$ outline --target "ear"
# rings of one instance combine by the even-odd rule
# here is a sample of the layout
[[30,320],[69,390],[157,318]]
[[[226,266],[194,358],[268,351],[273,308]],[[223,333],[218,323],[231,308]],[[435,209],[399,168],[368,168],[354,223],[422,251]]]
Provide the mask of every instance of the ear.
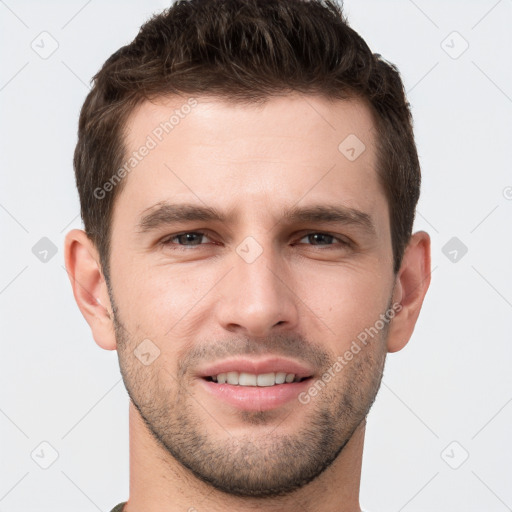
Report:
[[387,345],[388,352],[395,352],[401,350],[407,343],[412,335],[422,304],[430,283],[431,275],[430,242],[430,237],[426,232],[420,231],[413,234],[405,250],[401,266],[396,278],[392,303],[401,305],[390,324]]
[[107,350],[115,350],[116,346],[112,309],[105,280],[102,271],[98,252],[93,243],[83,230],[74,229],[67,234],[65,240],[65,263],[75,299],[81,312],[91,329],[94,339],[99,346]]

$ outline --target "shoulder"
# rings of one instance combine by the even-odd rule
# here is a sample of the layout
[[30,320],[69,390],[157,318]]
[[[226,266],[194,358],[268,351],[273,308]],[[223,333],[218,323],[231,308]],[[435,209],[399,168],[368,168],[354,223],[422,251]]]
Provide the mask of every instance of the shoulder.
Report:
[[123,512],[124,504],[125,506],[126,502],[122,502],[113,508],[111,512]]

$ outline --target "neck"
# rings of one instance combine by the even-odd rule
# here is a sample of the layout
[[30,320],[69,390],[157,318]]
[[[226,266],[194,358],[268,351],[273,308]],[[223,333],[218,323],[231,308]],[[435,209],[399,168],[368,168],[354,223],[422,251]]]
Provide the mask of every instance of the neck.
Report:
[[244,498],[225,494],[198,479],[167,452],[152,435],[131,402],[129,410],[130,444],[130,496],[124,511],[129,512],[204,512],[239,512],[240,510],[266,512],[290,512],[299,510],[306,512],[360,512],[359,493],[365,426],[365,420],[361,423],[336,459],[326,470],[310,483],[289,495],[272,498]]

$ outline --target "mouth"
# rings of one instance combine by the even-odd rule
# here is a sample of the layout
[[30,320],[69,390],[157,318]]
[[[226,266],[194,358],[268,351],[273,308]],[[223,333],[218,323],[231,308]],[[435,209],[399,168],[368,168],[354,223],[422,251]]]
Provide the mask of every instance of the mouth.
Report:
[[208,382],[212,382],[220,384],[228,384],[233,386],[250,387],[271,387],[275,386],[301,382],[311,378],[311,376],[301,376],[295,373],[279,372],[272,372],[256,374],[245,372],[231,371],[229,372],[225,372],[214,375],[204,377],[202,378]]
[[268,355],[266,358],[232,358],[214,363],[206,367],[198,368],[196,375],[203,391],[216,402],[220,401],[235,408],[250,411],[263,411],[277,408],[297,401],[298,395],[306,389],[313,379],[314,369],[296,360]]
[[306,391],[311,384],[314,376],[300,376],[294,373],[280,372],[270,372],[257,374],[245,372],[232,371],[199,378],[200,386],[209,398],[240,410],[251,411],[266,411],[275,409],[298,402],[300,393]]

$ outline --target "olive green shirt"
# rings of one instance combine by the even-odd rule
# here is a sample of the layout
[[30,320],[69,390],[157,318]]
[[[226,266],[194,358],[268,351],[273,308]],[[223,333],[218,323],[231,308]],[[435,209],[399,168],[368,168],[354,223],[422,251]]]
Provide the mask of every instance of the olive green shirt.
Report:
[[123,512],[124,504],[125,506],[126,502],[123,502],[114,507],[111,512]]

